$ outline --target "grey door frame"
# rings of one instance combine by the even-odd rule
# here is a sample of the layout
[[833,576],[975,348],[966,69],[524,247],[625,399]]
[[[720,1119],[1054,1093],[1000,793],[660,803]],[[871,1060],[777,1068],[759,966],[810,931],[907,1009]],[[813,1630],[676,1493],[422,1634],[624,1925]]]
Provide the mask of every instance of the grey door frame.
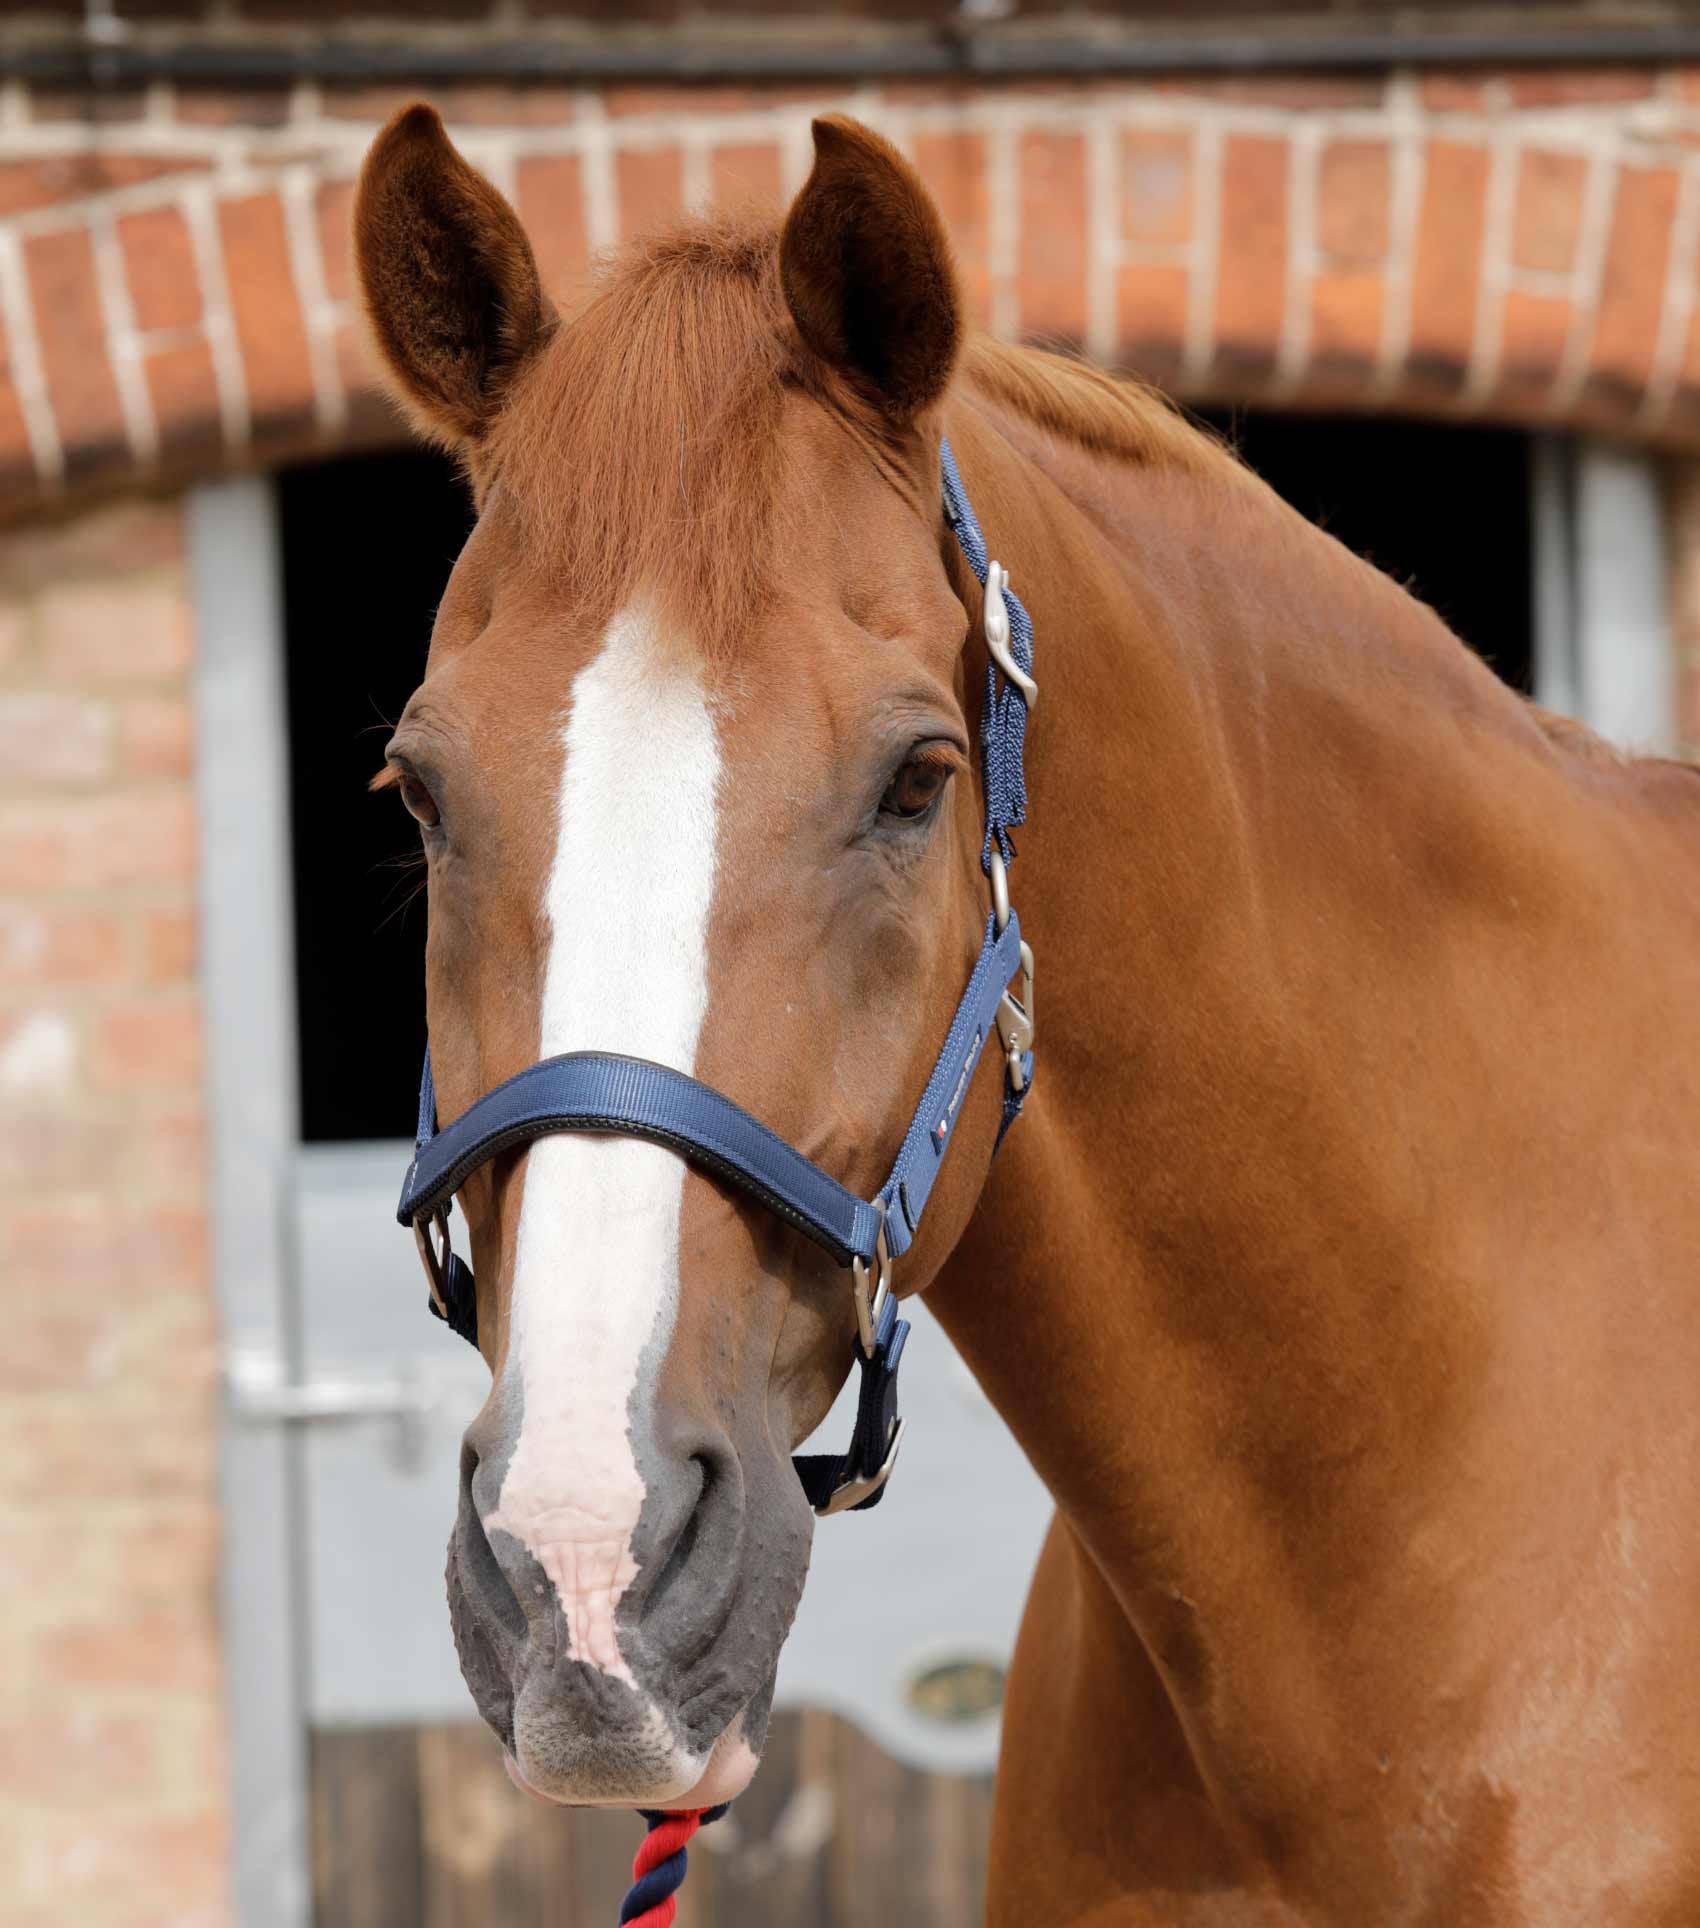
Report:
[[264,477],[213,482],[194,489],[188,499],[189,568],[198,637],[195,683],[201,978],[206,1028],[214,1263],[226,1372],[219,1458],[222,1538],[221,1599],[233,1818],[233,1878],[237,1915],[244,1928],[307,1928],[310,1916],[306,1733],[301,1716],[301,1627],[295,1554],[299,1492],[295,1448],[287,1424],[246,1421],[230,1393],[254,1372],[288,1375],[297,1347],[291,1319],[288,1182],[299,1137],[281,546],[275,486]]
[[1675,659],[1670,627],[1668,533],[1657,461],[1643,451],[1580,437],[1548,433],[1534,439],[1531,495],[1534,611],[1534,694],[1547,707],[1576,718],[1632,752],[1667,753],[1675,743]]

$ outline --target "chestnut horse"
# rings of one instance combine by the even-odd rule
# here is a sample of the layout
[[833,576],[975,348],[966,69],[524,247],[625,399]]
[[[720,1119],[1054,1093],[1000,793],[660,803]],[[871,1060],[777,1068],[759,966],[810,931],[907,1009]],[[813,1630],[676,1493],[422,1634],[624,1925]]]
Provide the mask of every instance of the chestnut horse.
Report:
[[[1425,606],[1307,523],[1159,400],[1065,360],[999,346],[968,331],[939,217],[907,162],[854,122],[817,122],[814,171],[781,226],[693,221],[616,261],[570,318],[552,307],[515,214],[416,106],[378,138],[357,202],[358,268],[388,376],[417,424],[462,457],[479,509],[387,762],[429,858],[428,1006],[443,1120],[543,1056],[582,1048],[642,1055],[716,1085],[864,1197],[889,1166],[986,926],[976,725],[985,672],[981,593],[940,513],[941,436],[1035,624],[1043,699],[1028,736],[1033,816],[1012,879],[1044,988],[1035,1099],[992,1168],[1000,1081],[982,1066],[898,1290],[922,1291],[1056,1498],[1010,1681],[990,1875],[994,1924],[1700,1922],[1700,787],[1686,767],[1624,757],[1507,692]],[[786,1456],[827,1411],[857,1344],[844,1272],[779,1220],[653,1143],[555,1135],[503,1154],[464,1182],[491,1396],[467,1436],[450,1589],[465,1675],[521,1781],[555,1801],[692,1808],[736,1794],[757,1766],[777,1656],[803,1584],[813,1521]]]

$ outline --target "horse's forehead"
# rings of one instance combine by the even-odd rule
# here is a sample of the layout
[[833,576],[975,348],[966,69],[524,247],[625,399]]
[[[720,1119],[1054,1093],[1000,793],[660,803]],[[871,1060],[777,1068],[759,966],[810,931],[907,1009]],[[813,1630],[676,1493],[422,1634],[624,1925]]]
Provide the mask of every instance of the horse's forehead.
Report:
[[[938,538],[925,515],[881,474],[865,448],[813,404],[788,410],[784,431],[787,476],[779,566],[758,590],[753,558],[747,620],[713,647],[700,647],[690,607],[690,573],[666,598],[638,590],[625,610],[651,603],[649,655],[656,675],[677,669],[713,713],[729,769],[771,757],[776,734],[790,732],[799,750],[815,735],[830,736],[830,711],[858,704],[889,663],[861,645],[869,638],[959,643],[959,614],[938,559]],[[463,550],[440,608],[432,648],[432,675],[451,682],[485,743],[503,742],[500,768],[530,781],[560,759],[576,681],[605,648],[609,627],[623,612],[594,609],[573,577],[527,549],[525,518],[498,494],[488,502]],[[711,517],[704,519],[701,541],[712,540]]]

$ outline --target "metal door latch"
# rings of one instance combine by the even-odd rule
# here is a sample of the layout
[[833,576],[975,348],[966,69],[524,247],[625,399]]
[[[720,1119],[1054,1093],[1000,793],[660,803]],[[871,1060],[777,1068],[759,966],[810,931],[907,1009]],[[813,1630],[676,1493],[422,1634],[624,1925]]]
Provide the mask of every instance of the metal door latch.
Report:
[[227,1409],[235,1420],[248,1424],[310,1425],[371,1420],[393,1421],[396,1459],[400,1470],[415,1470],[422,1461],[426,1435],[435,1420],[458,1423],[475,1409],[480,1395],[464,1374],[446,1374],[409,1366],[388,1377],[364,1376],[352,1371],[333,1371],[295,1380],[275,1352],[252,1349],[233,1352],[225,1362],[224,1380]]

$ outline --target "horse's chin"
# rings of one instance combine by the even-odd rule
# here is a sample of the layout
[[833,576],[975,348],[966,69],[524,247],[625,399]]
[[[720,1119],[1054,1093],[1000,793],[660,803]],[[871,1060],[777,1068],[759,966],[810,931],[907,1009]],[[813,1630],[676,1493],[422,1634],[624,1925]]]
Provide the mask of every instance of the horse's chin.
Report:
[[761,1759],[747,1736],[745,1714],[739,1713],[715,1743],[705,1764],[680,1752],[672,1785],[659,1780],[651,1791],[626,1796],[586,1795],[551,1791],[533,1784],[511,1748],[504,1748],[504,1764],[513,1786],[535,1802],[551,1807],[646,1808],[682,1811],[709,1808],[733,1800],[751,1783]]

